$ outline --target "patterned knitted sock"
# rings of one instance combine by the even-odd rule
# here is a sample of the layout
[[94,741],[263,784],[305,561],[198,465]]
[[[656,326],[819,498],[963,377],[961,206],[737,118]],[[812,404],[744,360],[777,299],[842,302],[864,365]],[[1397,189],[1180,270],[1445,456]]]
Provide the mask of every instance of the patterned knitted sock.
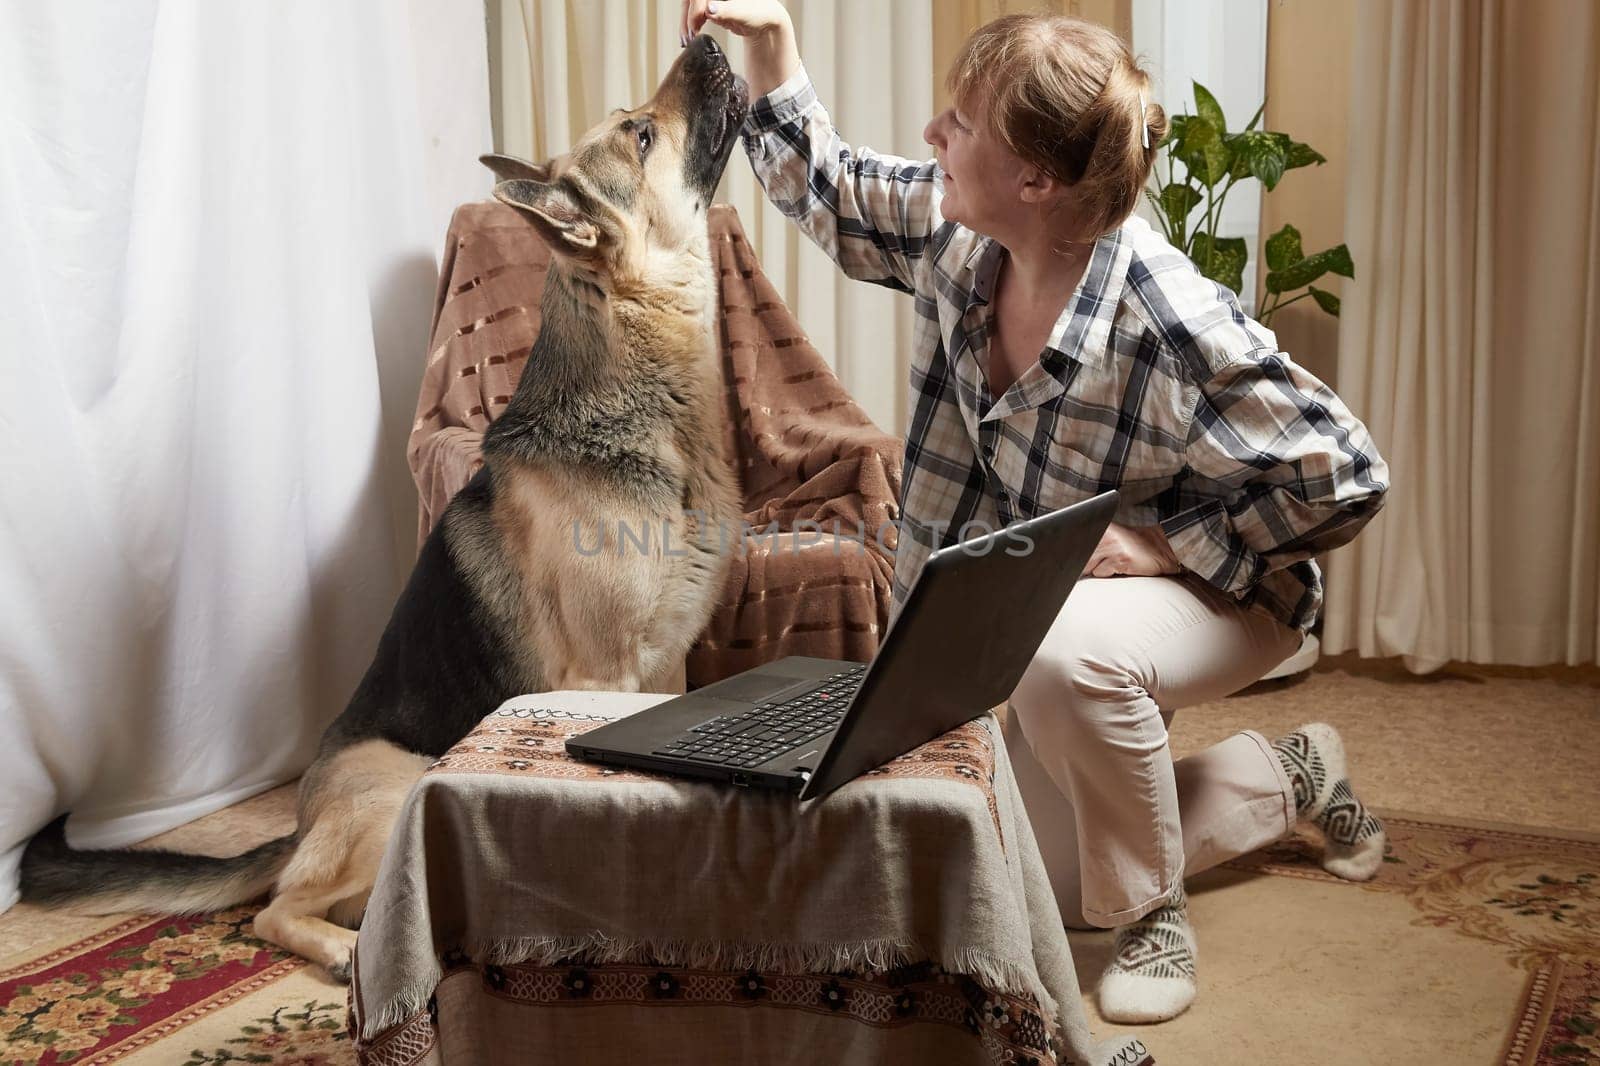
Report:
[[1115,956],[1097,986],[1100,1012],[1107,1020],[1119,1023],[1146,1023],[1170,1020],[1185,1011],[1196,996],[1195,938],[1186,916],[1186,896],[1181,885],[1173,893],[1167,904],[1118,931]]
[[1312,821],[1321,831],[1326,842],[1322,866],[1329,872],[1348,880],[1366,880],[1372,878],[1381,866],[1386,846],[1386,835],[1382,823],[1357,800],[1348,779],[1347,762],[1341,738],[1331,724],[1315,723],[1306,725],[1271,744],[1292,784],[1299,819]]

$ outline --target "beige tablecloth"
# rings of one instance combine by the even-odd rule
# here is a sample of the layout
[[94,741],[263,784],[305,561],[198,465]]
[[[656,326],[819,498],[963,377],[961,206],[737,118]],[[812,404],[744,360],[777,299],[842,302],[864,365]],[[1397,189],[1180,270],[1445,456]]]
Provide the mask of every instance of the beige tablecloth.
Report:
[[1151,1061],[1137,1040],[1096,1047],[1091,1040],[1062,924],[993,719],[981,718],[917,749],[818,802],[592,766],[566,757],[563,740],[667,696],[558,692],[509,700],[429,770],[410,797],[392,839],[360,933],[351,1017],[363,1064],[678,1062],[1142,1063]]

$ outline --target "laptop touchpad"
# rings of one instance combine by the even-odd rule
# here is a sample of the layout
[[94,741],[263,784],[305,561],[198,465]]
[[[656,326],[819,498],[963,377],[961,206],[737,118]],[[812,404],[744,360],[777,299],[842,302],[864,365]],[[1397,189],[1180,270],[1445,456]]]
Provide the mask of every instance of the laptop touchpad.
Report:
[[695,694],[713,696],[724,699],[755,701],[760,701],[787,690],[815,683],[804,679],[757,674],[732,677],[697,690]]

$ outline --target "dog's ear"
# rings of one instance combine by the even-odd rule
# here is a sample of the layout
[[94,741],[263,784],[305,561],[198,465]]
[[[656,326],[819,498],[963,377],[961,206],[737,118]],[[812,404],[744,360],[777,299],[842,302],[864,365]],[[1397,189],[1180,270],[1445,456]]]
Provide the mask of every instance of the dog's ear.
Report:
[[578,258],[592,257],[599,245],[599,231],[595,224],[585,216],[559,184],[550,184],[531,179],[517,178],[496,183],[494,197],[516,209],[533,223],[553,250]]
[[525,179],[538,182],[548,182],[555,171],[554,160],[548,163],[540,164],[501,154],[486,154],[479,157],[479,161],[493,171],[497,178],[502,181],[517,179]]

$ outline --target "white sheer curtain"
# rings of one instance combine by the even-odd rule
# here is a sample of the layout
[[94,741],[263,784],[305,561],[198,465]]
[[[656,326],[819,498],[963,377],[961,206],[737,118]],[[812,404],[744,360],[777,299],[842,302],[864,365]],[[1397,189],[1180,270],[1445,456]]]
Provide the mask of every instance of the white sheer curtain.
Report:
[[436,276],[435,257],[453,203],[485,195],[489,184],[473,159],[489,142],[484,29],[477,8],[296,2],[264,4],[134,0],[120,4],[5,4],[0,13],[0,577],[0,908],[14,900],[18,845],[59,810],[75,811],[68,835],[80,845],[135,841],[296,776],[365,668],[412,556],[416,501],[404,460]]
[[1390,465],[1393,486],[1386,509],[1352,546],[1331,559],[1324,641],[1330,650],[1404,656],[1424,670],[1451,659],[1526,665],[1594,663],[1600,653],[1600,8],[1591,3],[1522,4],[1511,0],[1364,0],[1359,10],[1353,80],[1347,226],[1359,277],[1346,288],[1338,373],[1341,394],[1365,419]]
[[[495,81],[498,141],[505,152],[541,160],[565,151],[574,140],[614,108],[646,100],[677,55],[681,0],[487,0]],[[850,281],[767,202],[741,150],[736,148],[717,199],[734,204],[767,272],[823,357],[830,360],[845,385],[882,428],[902,433],[912,331],[911,301],[887,290]],[[800,40],[800,52],[841,134],[851,143],[918,159],[932,156],[920,133],[933,113],[933,31],[928,0],[787,0]],[[742,41],[707,27],[728,50],[736,71],[744,71]]]

